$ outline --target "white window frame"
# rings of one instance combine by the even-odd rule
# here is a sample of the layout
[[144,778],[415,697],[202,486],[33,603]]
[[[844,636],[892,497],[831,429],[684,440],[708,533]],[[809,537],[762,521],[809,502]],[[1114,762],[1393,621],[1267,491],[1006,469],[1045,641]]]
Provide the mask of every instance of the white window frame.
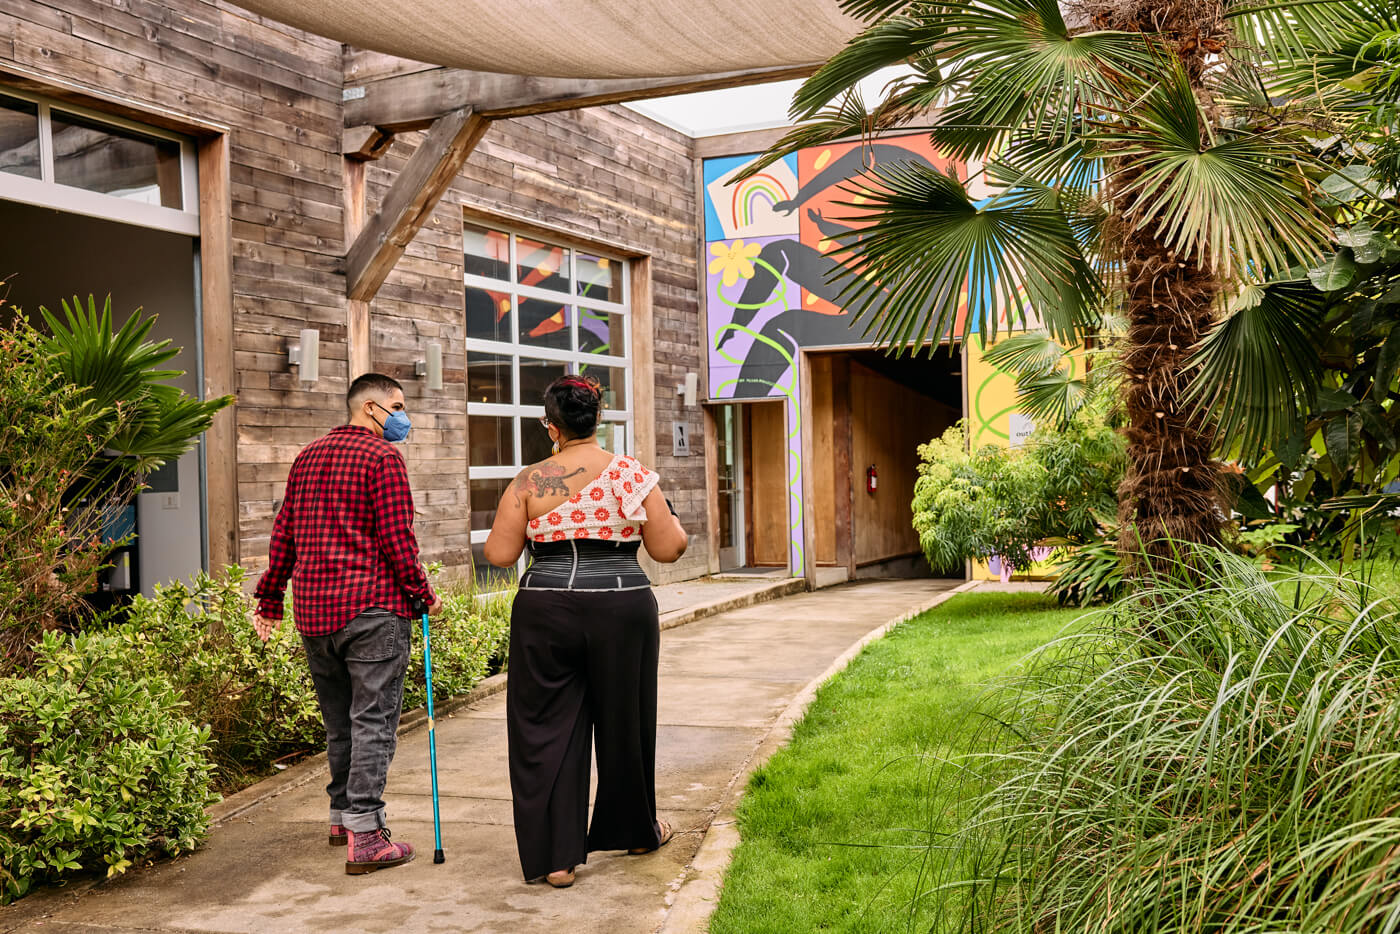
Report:
[[[75,105],[50,100],[44,97],[0,85],[0,95],[37,105],[41,177],[34,179],[0,171],[0,198],[46,208],[195,237],[200,236],[197,158],[195,142],[189,137]],[[171,208],[55,183],[52,118],[55,111],[142,135],[180,144],[181,208]]]
[[[468,465],[468,499],[471,480],[511,480],[523,469],[521,427],[526,419],[539,419],[545,415],[543,405],[522,403],[519,368],[522,358],[566,363],[569,373],[577,373],[580,364],[621,369],[624,374],[623,406],[605,409],[602,422],[622,425],[623,440],[616,453],[632,454],[635,442],[633,353],[631,327],[630,261],[607,250],[568,242],[483,219],[465,218],[463,224],[508,235],[508,281],[463,273],[463,287],[509,295],[511,304],[510,342],[467,337],[464,342],[469,365],[473,353],[509,359],[513,404],[467,402],[467,416],[493,416],[513,418],[513,464],[503,465]],[[570,346],[579,347],[581,308],[616,315],[622,318],[623,355],[617,356],[540,347],[521,342],[520,299],[534,299],[559,303],[570,308]],[[569,250],[568,292],[518,284],[517,237],[552,247],[560,247]],[[594,300],[577,294],[578,255],[580,251],[621,265],[622,302]],[[470,540],[473,547],[484,543],[490,531],[471,529]]]

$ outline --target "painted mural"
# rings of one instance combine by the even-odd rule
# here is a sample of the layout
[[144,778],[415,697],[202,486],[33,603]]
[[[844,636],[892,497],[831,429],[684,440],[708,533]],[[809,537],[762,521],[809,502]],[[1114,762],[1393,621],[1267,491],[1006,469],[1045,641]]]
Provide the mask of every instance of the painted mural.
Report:
[[923,133],[864,142],[813,147],[788,156],[742,182],[733,181],[757,156],[749,155],[711,159],[704,161],[705,231],[707,271],[706,310],[709,346],[709,397],[712,401],[782,397],[787,415],[790,566],[799,575],[803,566],[803,526],[800,389],[796,362],[799,349],[866,345],[867,341],[837,299],[844,286],[835,283],[837,236],[860,229],[851,206],[864,202],[859,177],[868,166],[915,162],[966,177],[965,166],[939,154]]

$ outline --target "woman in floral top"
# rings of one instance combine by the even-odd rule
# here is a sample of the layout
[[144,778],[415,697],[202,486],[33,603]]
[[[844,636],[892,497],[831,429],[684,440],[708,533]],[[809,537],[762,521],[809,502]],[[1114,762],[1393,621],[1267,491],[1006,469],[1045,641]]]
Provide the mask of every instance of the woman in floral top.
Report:
[[[658,475],[632,457],[607,453],[596,441],[602,398],[597,381],[566,376],[545,390],[545,426],[556,446],[552,458],[524,469],[502,496],[485,549],[487,560],[499,567],[512,567],[528,546],[531,556],[512,610],[507,706],[510,769],[517,843],[524,877],[562,887],[573,884],[576,868],[594,850],[624,850],[637,854],[653,851],[671,839],[672,828],[655,814],[655,746],[659,641],[658,612],[650,581],[637,560],[641,546],[657,562],[677,561],[687,548],[687,535],[660,489]],[[587,823],[591,748],[596,737],[598,786],[591,826]]]

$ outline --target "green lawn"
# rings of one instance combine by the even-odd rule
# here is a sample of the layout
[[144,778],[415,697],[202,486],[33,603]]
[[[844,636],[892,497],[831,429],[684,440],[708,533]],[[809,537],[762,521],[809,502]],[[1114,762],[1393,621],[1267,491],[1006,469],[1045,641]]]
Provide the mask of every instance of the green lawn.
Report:
[[[907,929],[928,930],[930,918],[911,918],[931,806],[925,795],[932,762],[960,751],[942,744],[986,683],[1072,622],[1082,611],[1057,609],[1052,598],[1034,594],[969,594],[956,597],[871,645],[819,693],[788,746],[752,777],[739,816],[742,838],[710,926],[712,934],[831,931],[887,932]],[[953,803],[935,803],[937,812]]]

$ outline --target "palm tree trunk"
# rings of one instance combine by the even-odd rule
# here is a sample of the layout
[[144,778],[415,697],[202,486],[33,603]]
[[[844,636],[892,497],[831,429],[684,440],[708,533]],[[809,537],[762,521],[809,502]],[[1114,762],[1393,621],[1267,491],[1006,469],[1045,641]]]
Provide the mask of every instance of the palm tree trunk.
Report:
[[[1120,548],[1135,576],[1166,571],[1180,555],[1179,545],[1219,542],[1229,512],[1224,493],[1222,465],[1212,458],[1215,436],[1209,416],[1185,397],[1191,376],[1188,358],[1216,318],[1222,289],[1205,256],[1176,256],[1159,238],[1160,217],[1144,216],[1127,197],[1111,198],[1114,213],[1132,221],[1120,243],[1129,330],[1124,344],[1125,406],[1129,467],[1119,491]],[[1221,49],[1229,37],[1223,0],[1080,0],[1078,7],[1095,28],[1143,32],[1181,60],[1200,100],[1207,100],[1203,79],[1210,51]],[[1132,179],[1120,174],[1113,185],[1119,192],[1129,188]],[[1137,199],[1149,198],[1152,192],[1138,192]]]
[[1129,468],[1119,491],[1120,547],[1136,574],[1162,569],[1178,555],[1181,543],[1213,543],[1219,540],[1226,514],[1222,493],[1222,468],[1212,457],[1215,430],[1206,415],[1184,398],[1191,378],[1188,357],[1215,318],[1220,289],[1217,277],[1192,261],[1173,256],[1149,231],[1141,228],[1127,236],[1123,258],[1129,326],[1123,351]]

